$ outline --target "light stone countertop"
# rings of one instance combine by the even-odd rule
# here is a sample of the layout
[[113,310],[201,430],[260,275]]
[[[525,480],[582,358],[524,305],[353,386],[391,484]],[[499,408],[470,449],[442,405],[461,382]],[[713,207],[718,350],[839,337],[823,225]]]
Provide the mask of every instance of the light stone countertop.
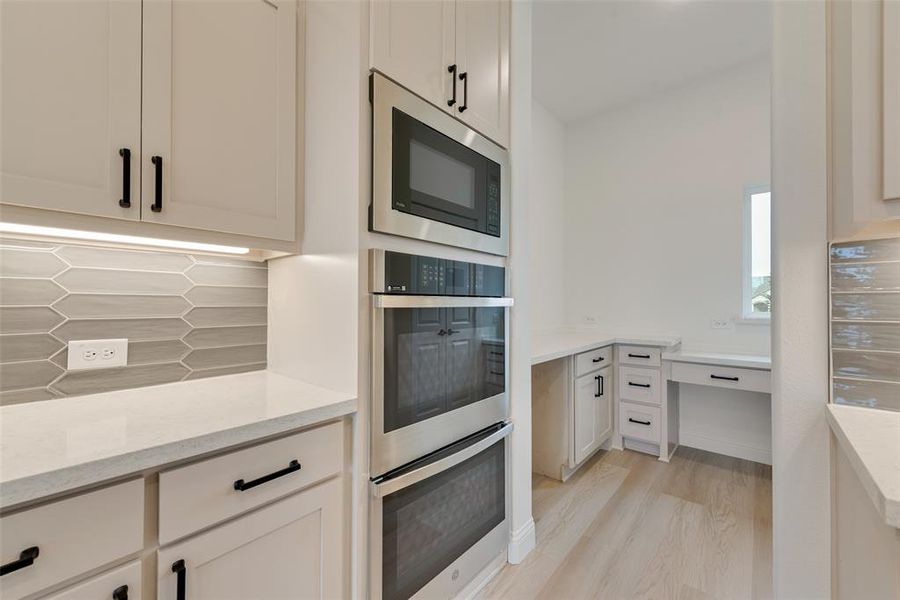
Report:
[[357,400],[354,395],[331,391],[265,370],[148,387],[0,407],[0,510],[13,506],[159,467],[171,463],[355,413]]
[[762,355],[750,355],[704,352],[688,352],[680,350],[676,352],[666,352],[662,354],[662,359],[677,362],[723,366],[740,367],[751,368],[763,370],[771,370],[771,357]]
[[628,336],[589,332],[581,332],[561,331],[559,332],[533,334],[531,345],[531,365],[538,364],[596,348],[612,344],[623,344],[653,346],[672,350],[680,344],[680,338],[667,336]]
[[900,412],[829,403],[827,407],[827,419],[841,447],[879,513],[888,525],[900,529]]

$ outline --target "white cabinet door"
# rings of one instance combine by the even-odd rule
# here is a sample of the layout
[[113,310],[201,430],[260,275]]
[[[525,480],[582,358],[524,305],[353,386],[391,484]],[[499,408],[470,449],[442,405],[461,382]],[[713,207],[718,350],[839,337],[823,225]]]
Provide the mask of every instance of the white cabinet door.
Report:
[[611,369],[607,367],[598,373],[584,376],[576,379],[574,394],[574,428],[575,462],[579,463],[586,458],[606,440],[611,430],[611,404],[610,399],[612,390]]
[[[371,44],[371,66],[437,106],[449,111],[448,101],[452,98],[453,73],[447,71],[455,62],[454,16],[456,4],[451,0],[375,0],[370,4]],[[460,95],[463,88],[458,84],[457,90]]]
[[[0,132],[0,199],[1,203],[128,219],[140,219],[138,193],[140,149],[141,81],[141,0],[93,0],[89,2],[5,0],[0,3]],[[119,201],[124,199],[123,158],[118,151],[124,148],[131,152],[130,208],[120,206]]]
[[[146,221],[283,240],[294,240],[296,225],[297,62],[298,24],[296,0],[237,0],[226,2],[193,2],[154,0],[143,5],[142,219]],[[161,167],[161,187],[156,181]]]
[[509,80],[510,4],[508,0],[465,0],[456,3],[456,54],[460,75],[466,77],[462,84],[463,103],[457,105],[456,115],[475,129],[506,148],[509,142]]
[[189,600],[206,600],[298,598],[302,599],[343,597],[343,510],[342,479],[336,478],[177,544],[160,549],[158,557],[158,599],[163,600],[177,600],[180,577]]

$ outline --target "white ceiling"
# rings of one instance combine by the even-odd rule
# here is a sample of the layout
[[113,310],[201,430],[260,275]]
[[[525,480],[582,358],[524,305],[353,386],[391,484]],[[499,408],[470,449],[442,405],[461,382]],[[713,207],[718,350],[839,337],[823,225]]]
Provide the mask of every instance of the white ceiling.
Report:
[[610,109],[638,98],[676,87],[767,55],[770,44],[771,14],[770,3],[763,0],[535,0],[533,16],[533,82],[535,98],[563,121],[572,121]]

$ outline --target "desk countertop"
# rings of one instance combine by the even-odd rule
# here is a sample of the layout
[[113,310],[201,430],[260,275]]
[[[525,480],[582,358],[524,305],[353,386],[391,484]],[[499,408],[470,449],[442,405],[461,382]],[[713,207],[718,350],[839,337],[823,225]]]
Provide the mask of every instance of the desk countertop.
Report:
[[677,347],[680,343],[680,338],[668,336],[628,336],[607,334],[600,332],[578,332],[563,331],[548,333],[534,334],[532,338],[531,351],[531,364],[537,364],[590,350],[602,346],[613,344],[624,344],[650,346],[668,349]]
[[687,352],[681,350],[674,352],[664,352],[661,359],[677,362],[751,368],[765,370],[771,370],[771,359],[769,356],[757,355],[748,355],[721,353],[699,352]]

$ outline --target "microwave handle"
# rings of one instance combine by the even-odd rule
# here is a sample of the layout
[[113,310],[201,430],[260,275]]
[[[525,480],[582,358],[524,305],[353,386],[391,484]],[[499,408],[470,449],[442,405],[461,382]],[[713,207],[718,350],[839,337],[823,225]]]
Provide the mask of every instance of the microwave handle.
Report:
[[513,298],[505,297],[479,297],[457,296],[436,296],[406,295],[372,294],[374,308],[380,309],[389,308],[452,308],[456,307],[467,308],[500,307],[511,307],[514,303]]
[[377,483],[372,481],[372,494],[377,498],[381,498],[433,476],[453,467],[478,454],[510,434],[513,428],[513,423],[507,423],[495,432],[481,440],[451,455],[416,469]]

